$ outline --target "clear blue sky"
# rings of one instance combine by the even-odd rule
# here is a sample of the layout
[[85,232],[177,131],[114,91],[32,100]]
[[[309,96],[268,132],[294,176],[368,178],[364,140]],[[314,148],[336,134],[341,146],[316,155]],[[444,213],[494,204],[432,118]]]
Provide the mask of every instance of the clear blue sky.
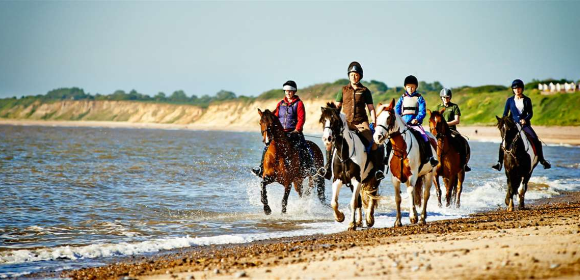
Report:
[[213,95],[221,89],[232,91],[239,95],[255,96],[266,90],[280,87],[288,78],[297,81],[299,87],[346,78],[346,68],[352,60],[360,61],[365,71],[364,80],[380,80],[391,86],[400,86],[406,74],[416,74],[420,80],[431,82],[436,80],[449,87],[465,85],[508,84],[516,77],[528,81],[534,78],[557,78],[580,79],[580,1],[498,2],[270,2],[104,2],[50,1],[46,2],[0,2],[0,97],[43,94],[54,88],[77,86],[91,93],[109,94],[118,89],[138,91],[150,95],[182,89],[189,95]]

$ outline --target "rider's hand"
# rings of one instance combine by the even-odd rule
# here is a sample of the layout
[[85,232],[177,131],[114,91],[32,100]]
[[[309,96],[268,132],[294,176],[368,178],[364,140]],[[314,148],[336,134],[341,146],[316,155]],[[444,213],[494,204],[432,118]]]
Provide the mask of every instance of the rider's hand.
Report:
[[297,133],[300,133],[300,131],[295,130],[293,131],[289,132],[295,134]]
[[413,119],[411,122],[412,126],[413,125],[419,124],[418,123],[417,119]]
[[520,121],[521,125],[525,125],[526,124],[526,120],[525,119],[521,119]]
[[375,124],[371,122],[369,125],[369,128],[372,130],[374,130],[375,126]]

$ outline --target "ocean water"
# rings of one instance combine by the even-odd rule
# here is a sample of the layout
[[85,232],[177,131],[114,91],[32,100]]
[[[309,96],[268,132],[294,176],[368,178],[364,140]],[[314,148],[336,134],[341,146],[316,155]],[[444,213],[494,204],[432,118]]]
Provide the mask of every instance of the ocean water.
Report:
[[[259,133],[148,129],[0,126],[0,257],[0,278],[24,276],[31,273],[103,265],[116,257],[149,254],[166,250],[215,244],[241,243],[272,238],[345,231],[349,224],[334,222],[331,208],[320,203],[315,196],[301,198],[292,190],[286,215],[280,214],[283,189],[279,184],[269,185],[268,196],[273,215],[263,215],[258,179],[249,173],[250,168],[258,164],[263,146]],[[428,221],[460,217],[479,211],[503,207],[506,185],[505,174],[488,168],[496,161],[498,143],[470,141],[472,149],[471,171],[466,175],[461,208],[438,208],[433,187],[428,208]],[[555,196],[561,190],[580,191],[580,148],[562,145],[545,146],[546,157],[554,164],[551,170],[535,169],[526,201]],[[390,227],[394,224],[395,208],[390,173],[380,186],[381,201],[376,214],[375,227]],[[350,190],[344,188],[340,195],[340,208],[348,214]],[[407,195],[403,188],[403,224],[409,224]],[[327,180],[326,196],[331,197],[331,186]],[[320,144],[320,137],[307,137]]]

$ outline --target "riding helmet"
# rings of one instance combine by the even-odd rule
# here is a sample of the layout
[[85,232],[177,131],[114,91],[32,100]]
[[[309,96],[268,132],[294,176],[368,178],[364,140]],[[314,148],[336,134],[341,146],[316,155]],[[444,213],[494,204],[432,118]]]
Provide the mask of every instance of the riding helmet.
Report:
[[289,80],[283,84],[283,90],[286,90],[297,91],[297,86],[295,82],[291,80]]
[[523,90],[524,86],[524,82],[522,81],[523,80],[517,79],[513,81],[512,84],[511,88],[513,89],[518,88],[522,88]]
[[406,77],[404,81],[404,86],[406,86],[408,84],[413,84],[417,86],[418,86],[418,81],[416,77],[412,75],[410,75]]
[[443,88],[440,92],[440,97],[447,97],[452,98],[452,93],[451,89],[447,88]]
[[348,67],[348,71],[347,74],[350,74],[351,72],[355,72],[360,74],[362,81],[363,75],[363,70],[361,64],[356,61],[354,61],[350,63]]

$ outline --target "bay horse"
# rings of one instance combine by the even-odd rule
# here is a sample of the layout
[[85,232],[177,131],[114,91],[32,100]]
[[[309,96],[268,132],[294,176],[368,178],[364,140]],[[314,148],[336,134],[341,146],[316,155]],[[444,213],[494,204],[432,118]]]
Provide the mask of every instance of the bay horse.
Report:
[[[268,204],[266,185],[275,182],[281,184],[284,188],[284,194],[282,202],[282,213],[286,213],[287,204],[292,184],[301,198],[303,193],[302,186],[303,181],[308,177],[309,181],[309,187],[304,193],[309,194],[312,188],[316,186],[320,201],[325,204],[325,189],[324,178],[317,176],[309,176],[306,171],[301,169],[300,162],[299,151],[294,148],[283,129],[282,125],[277,117],[269,110],[262,111],[258,109],[260,117],[260,125],[263,142],[268,146],[264,159],[263,166],[263,172],[261,184],[261,201],[264,206],[264,211],[266,215],[271,214],[271,209]],[[324,161],[323,155],[319,147],[314,143],[310,141],[306,141],[313,153],[313,160],[316,170],[324,165]]]
[[455,206],[459,209],[463,183],[465,178],[465,166],[469,160],[469,152],[467,153],[467,158],[464,166],[461,166],[462,162],[461,156],[458,149],[462,146],[457,146],[457,142],[462,141],[467,150],[469,151],[469,144],[461,135],[452,136],[452,132],[442,114],[446,110],[443,108],[439,111],[426,110],[430,114],[429,123],[431,133],[436,136],[437,142],[437,156],[439,160],[439,164],[436,168],[434,182],[435,184],[439,207],[441,207],[441,190],[439,180],[439,176],[443,177],[443,181],[446,189],[446,206],[449,207],[454,200]]
[[[373,169],[372,163],[367,163],[367,155],[364,144],[358,136],[354,132],[349,130],[345,115],[338,110],[334,103],[329,102],[326,107],[321,107],[322,113],[320,118],[320,122],[323,126],[323,132],[322,139],[326,146],[334,146],[332,160],[332,168],[333,176],[331,206],[334,212],[335,220],[342,223],[345,219],[345,215],[338,209],[338,198],[341,187],[345,184],[352,186],[352,195],[350,204],[351,208],[351,221],[347,230],[356,230],[357,227],[362,227],[362,205],[365,209],[367,227],[372,227],[374,224],[374,210],[376,207],[376,200],[374,197],[378,192],[378,187],[380,183],[370,171]],[[355,217],[358,212],[358,218]]]
[[[436,169],[429,164],[421,164],[421,158],[418,141],[423,141],[423,139],[417,139],[410,130],[413,129],[406,125],[401,116],[395,113],[395,101],[394,99],[386,106],[379,103],[377,117],[375,132],[373,136],[375,143],[380,144],[390,141],[392,148],[392,152],[389,157],[389,164],[391,171],[392,182],[394,189],[397,215],[394,225],[395,227],[402,226],[400,206],[401,202],[400,185],[402,183],[406,184],[409,197],[409,215],[410,221],[414,224],[418,222],[416,206],[420,205],[421,209],[420,223],[425,225],[427,213],[427,204],[430,194],[430,189]],[[432,149],[433,155],[436,152],[432,145],[426,145]],[[433,136],[426,132],[430,139],[435,140]]]
[[496,116],[497,122],[497,126],[500,131],[502,139],[501,148],[504,153],[504,164],[508,187],[505,202],[508,207],[508,211],[514,211],[514,205],[513,196],[517,193],[519,196],[519,209],[522,210],[525,208],[524,203],[524,199],[527,189],[529,180],[539,160],[527,136],[522,129],[519,123],[514,122],[512,118],[507,116],[501,118]]

